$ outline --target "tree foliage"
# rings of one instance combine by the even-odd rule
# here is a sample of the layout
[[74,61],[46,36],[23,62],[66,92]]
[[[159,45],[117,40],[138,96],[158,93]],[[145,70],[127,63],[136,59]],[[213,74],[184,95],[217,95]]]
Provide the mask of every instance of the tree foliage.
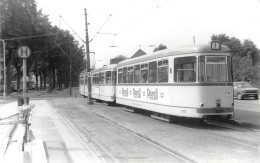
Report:
[[[27,64],[28,74],[36,75],[36,88],[45,88],[48,83],[51,90],[58,87],[61,88],[62,85],[69,87],[69,66],[71,60],[72,70],[72,85],[76,86],[78,83],[78,78],[79,74],[83,69],[85,64],[83,50],[73,36],[67,31],[62,30],[56,26],[52,26],[49,21],[48,16],[42,13],[42,10],[37,11],[37,6],[35,0],[1,0],[0,9],[0,13],[2,17],[1,26],[1,39],[4,39],[7,44],[6,48],[8,52],[7,55],[7,70],[12,71],[11,67],[15,67],[15,75],[13,76],[15,80],[20,81],[21,75],[22,60],[16,56],[16,49],[21,45],[25,45],[31,48],[32,53],[30,58],[28,59]],[[12,77],[10,74],[7,78],[7,83],[11,84]],[[29,36],[42,36],[40,37],[27,37]],[[39,84],[37,79],[41,79]]]
[[167,46],[162,44],[161,43],[158,47],[153,50],[153,52],[154,52],[162,50],[167,49]]
[[260,75],[260,62],[259,64],[260,59],[260,55],[259,51],[256,47],[256,46],[253,42],[253,41],[247,39],[243,41],[243,43],[238,39],[234,37],[230,37],[224,34],[221,34],[217,35],[213,35],[211,36],[211,40],[219,40],[225,45],[230,48],[232,57],[233,81],[243,81],[248,80],[254,85],[260,87],[260,79],[259,81]]

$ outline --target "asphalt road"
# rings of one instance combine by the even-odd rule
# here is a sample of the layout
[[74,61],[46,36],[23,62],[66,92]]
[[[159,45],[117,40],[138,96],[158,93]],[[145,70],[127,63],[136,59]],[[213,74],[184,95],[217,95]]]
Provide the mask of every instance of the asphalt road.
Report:
[[[177,158],[173,157],[167,152],[164,153],[161,149],[146,143],[146,141],[150,141],[163,148],[183,157],[190,162],[249,162],[259,162],[259,145],[260,141],[259,136],[260,132],[244,132],[203,124],[197,121],[187,120],[182,120],[178,122],[168,123],[156,120],[140,113],[135,114],[124,111],[122,107],[110,107],[99,104],[87,105],[85,99],[65,100],[60,98],[51,100],[57,112],[64,118],[82,132],[87,133],[89,139],[92,143],[94,139],[101,144],[102,148],[109,152],[114,158],[120,162],[159,162],[157,161],[175,162]],[[108,155],[100,151],[101,155],[99,157],[106,159]],[[145,139],[145,142],[132,134],[133,133]],[[125,132],[129,131],[132,133]]]
[[234,119],[246,122],[247,123],[248,123],[260,126],[260,101],[258,100],[251,99],[241,100],[236,100],[235,98],[234,102],[235,106],[234,111]]

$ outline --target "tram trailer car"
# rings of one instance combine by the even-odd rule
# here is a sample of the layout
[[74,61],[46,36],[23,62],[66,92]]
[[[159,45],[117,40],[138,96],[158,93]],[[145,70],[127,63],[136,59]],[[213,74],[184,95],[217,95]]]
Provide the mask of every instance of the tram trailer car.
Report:
[[[109,65],[101,68],[92,70],[91,73],[89,73],[91,76],[92,87],[91,88],[91,94],[93,99],[102,101],[106,103],[110,103],[115,102],[116,79],[116,65]],[[85,71],[83,71],[80,75],[80,88],[79,90],[81,95],[85,96],[86,98],[88,95],[88,73]]]
[[80,95],[84,96],[82,97],[87,97],[88,95],[88,87],[87,82],[88,78],[88,74],[87,70],[85,70],[80,73],[79,84],[79,91]]
[[231,69],[231,61],[230,50],[217,41],[216,42],[212,42],[208,45],[194,45],[177,48],[173,50],[164,50],[148,55],[123,61],[117,65],[117,76],[118,74],[116,89],[116,102],[133,108],[139,108],[166,115],[171,115],[183,117],[201,118],[205,118],[209,116],[217,115],[229,117],[233,117],[233,108],[234,104],[233,97],[233,87]]
[[233,86],[231,70],[231,59],[230,50],[217,41],[209,42],[209,45],[195,45],[180,47],[173,50],[165,50],[120,62],[116,67],[117,74],[116,91],[116,103],[124,105],[128,108],[133,109],[137,108],[151,111],[161,116],[175,116],[193,118],[207,118],[213,116],[218,116],[230,118],[233,117],[234,108],[233,93]]

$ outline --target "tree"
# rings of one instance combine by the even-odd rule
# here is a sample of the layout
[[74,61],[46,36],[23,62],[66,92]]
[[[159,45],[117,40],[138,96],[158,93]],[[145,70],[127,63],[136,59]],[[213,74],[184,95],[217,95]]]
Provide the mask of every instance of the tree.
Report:
[[252,61],[253,65],[253,66],[257,64],[259,61],[259,50],[257,49],[255,44],[250,40],[246,39],[245,41],[244,39],[243,46],[241,52],[242,53],[242,57],[249,56],[251,57],[253,62]]
[[110,64],[116,64],[124,60],[129,59],[127,57],[122,55],[119,55],[114,58],[110,59]]
[[153,52],[154,52],[162,50],[167,49],[167,46],[162,44],[161,43],[158,47],[153,50]]
[[221,41],[223,45],[225,45],[230,48],[231,52],[232,59],[233,79],[235,81],[241,81],[249,79],[253,85],[260,86],[259,75],[259,51],[251,40],[245,39],[242,45],[240,40],[234,37],[229,38],[231,37],[224,35],[226,34],[221,34],[217,35],[213,35],[211,36],[211,40],[219,40]]
[[[56,26],[51,26],[47,15],[43,15],[42,10],[37,11],[35,0],[8,0],[1,4],[0,9],[1,17],[3,14],[3,18],[1,38],[6,40],[8,53],[7,58],[7,71],[9,71],[7,81],[10,85],[12,79],[10,75],[12,70],[12,63],[16,70],[16,77],[19,84],[20,80],[22,60],[17,57],[15,51],[19,45],[26,45],[31,48],[32,53],[30,58],[27,61],[27,66],[28,74],[34,74],[36,77],[36,86],[38,89],[38,78],[40,78],[40,88],[43,83],[45,89],[48,82],[51,87],[50,90],[54,89],[57,83],[63,84],[67,84],[69,80],[68,76],[69,70],[68,64],[71,58],[65,55],[57,45],[58,44],[69,54],[78,51],[77,55],[73,56],[72,63],[72,75],[73,79],[77,79],[72,83],[76,86],[77,85],[79,73],[83,70],[84,58],[83,51],[79,44],[69,32],[60,29]],[[39,35],[50,35],[45,37],[39,37],[16,39],[9,39],[12,38],[18,38],[28,36],[37,36]],[[7,90],[11,89],[7,85]]]

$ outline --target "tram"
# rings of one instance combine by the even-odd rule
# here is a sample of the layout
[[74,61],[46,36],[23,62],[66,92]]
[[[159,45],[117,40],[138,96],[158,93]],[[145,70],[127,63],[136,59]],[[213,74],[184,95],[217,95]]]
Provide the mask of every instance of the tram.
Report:
[[[174,116],[194,118],[206,118],[212,116],[221,116],[229,118],[233,116],[234,109],[233,92],[233,87],[231,67],[231,55],[229,49],[218,41],[213,41],[206,45],[197,45],[185,46],[169,50],[165,50],[139,57],[126,60],[121,62],[115,66],[117,76],[115,88],[116,103],[126,106],[129,109],[141,109],[148,110],[161,116]],[[93,70],[92,74],[93,86],[97,85],[94,78],[99,75],[102,83],[104,78],[100,70]],[[101,99],[97,95],[102,86],[100,85],[96,92],[93,90],[93,97]]]
[[[110,103],[115,102],[115,96],[116,76],[116,65],[109,65],[101,68],[92,70],[91,73],[89,73],[91,76],[92,83],[91,90],[92,88],[91,94],[93,99],[102,101],[107,104]],[[80,75],[80,86],[79,90],[81,95],[86,97],[87,95],[88,97],[88,83],[87,78],[88,80],[88,74],[85,69]]]

